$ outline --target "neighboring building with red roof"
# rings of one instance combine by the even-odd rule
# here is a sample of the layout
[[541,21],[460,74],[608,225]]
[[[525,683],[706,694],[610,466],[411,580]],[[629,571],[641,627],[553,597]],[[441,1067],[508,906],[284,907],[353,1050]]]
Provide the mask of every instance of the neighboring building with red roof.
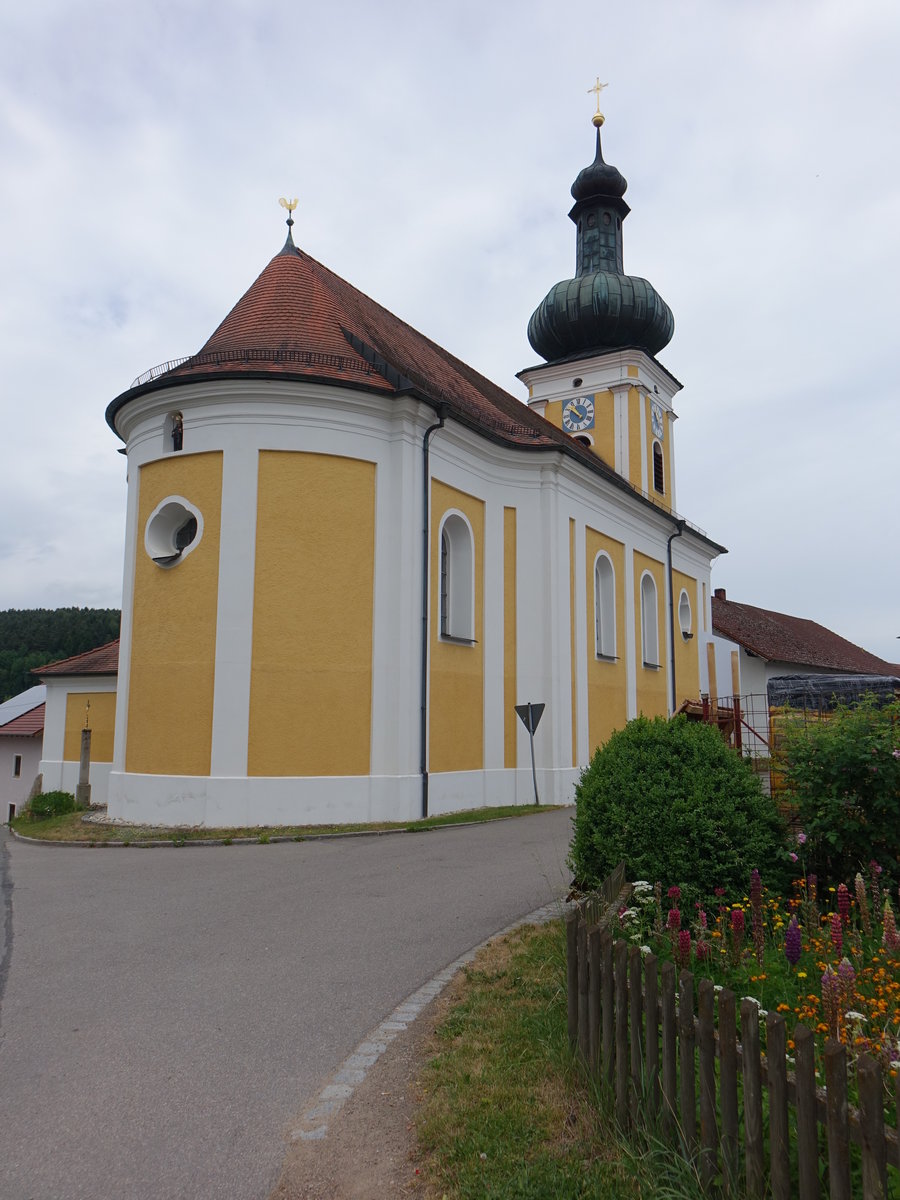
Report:
[[528,738],[514,707],[529,700],[547,704],[534,742],[542,797],[565,803],[595,747],[636,712],[665,713],[704,686],[710,623],[710,564],[723,548],[675,511],[674,398],[682,386],[654,357],[673,335],[673,314],[651,284],[623,271],[624,177],[602,159],[598,113],[595,157],[573,184],[576,274],[552,287],[528,324],[530,343],[544,362],[520,372],[529,400],[510,395],[296,247],[289,217],[286,243],[197,353],[152,369],[110,403],[106,419],[126,444],[129,488],[115,752],[109,785],[110,813],[136,820],[230,825],[394,819],[533,799]]
[[727,674],[723,674],[725,659],[734,650],[739,654],[741,695],[766,695],[770,680],[794,675],[835,675],[885,677],[898,677],[897,667],[860,647],[814,621],[729,600],[723,588],[716,588],[712,600],[712,625],[717,644],[717,663],[722,660],[722,668],[718,669],[720,694],[730,694],[730,666]]
[[6,821],[13,805],[17,812],[28,798],[39,771],[44,724],[46,689],[41,685],[36,685],[0,704],[0,814],[0,820]]
[[112,767],[115,725],[119,639],[99,647],[37,668],[32,672],[41,679],[46,696],[46,709],[40,765],[43,791],[63,790],[75,793],[79,777],[82,729],[87,725],[92,729],[90,782],[92,804],[106,804],[109,775]]

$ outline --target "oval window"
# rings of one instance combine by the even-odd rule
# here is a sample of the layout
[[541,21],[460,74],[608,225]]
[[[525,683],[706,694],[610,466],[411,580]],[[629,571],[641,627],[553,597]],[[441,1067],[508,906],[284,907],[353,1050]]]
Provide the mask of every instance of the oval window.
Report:
[[158,505],[148,520],[145,530],[145,550],[157,565],[166,569],[174,566],[196,547],[202,535],[202,517],[199,511],[182,497],[169,497]]

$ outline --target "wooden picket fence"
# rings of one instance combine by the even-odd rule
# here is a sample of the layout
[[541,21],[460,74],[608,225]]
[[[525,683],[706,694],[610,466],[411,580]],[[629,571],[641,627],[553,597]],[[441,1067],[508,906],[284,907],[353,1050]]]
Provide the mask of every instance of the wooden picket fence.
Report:
[[[567,916],[568,1030],[571,1046],[614,1098],[616,1118],[622,1130],[636,1124],[657,1131],[696,1160],[703,1188],[735,1196],[813,1199],[824,1195],[820,1175],[820,1132],[827,1161],[827,1188],[831,1200],[850,1200],[852,1175],[866,1200],[900,1196],[900,1179],[888,1167],[900,1169],[900,1076],[894,1080],[898,1128],[886,1127],[882,1067],[872,1056],[861,1054],[856,1065],[858,1108],[849,1106],[847,1048],[831,1040],[824,1051],[825,1088],[816,1085],[814,1032],[799,1023],[794,1032],[793,1067],[789,1069],[786,1025],[782,1015],[770,1012],[765,1019],[765,1053],[761,1052],[759,1011],[754,1000],[740,1002],[740,1041],[737,1028],[735,994],[686,972],[676,978],[675,964],[642,953],[640,947],[612,937],[608,926],[630,891],[621,869],[604,884],[605,894],[575,908]],[[742,1079],[743,1137],[739,1120],[739,1075]],[[764,1125],[764,1089],[768,1094],[768,1139]]]

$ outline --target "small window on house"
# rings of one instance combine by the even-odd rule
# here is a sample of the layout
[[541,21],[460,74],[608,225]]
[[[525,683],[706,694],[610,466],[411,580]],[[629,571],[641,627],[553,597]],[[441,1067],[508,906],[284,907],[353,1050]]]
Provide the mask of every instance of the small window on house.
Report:
[[606,554],[600,553],[596,559],[594,576],[595,592],[595,647],[597,658],[613,660],[616,656],[615,577],[612,562]]
[[440,636],[445,639],[473,642],[475,638],[474,607],[474,543],[470,525],[460,513],[449,513],[441,525],[440,544],[440,595],[439,600]]
[[22,755],[15,755],[13,765],[13,777],[17,778],[21,777],[22,763]]
[[665,487],[663,457],[662,448],[659,442],[656,440],[653,444],[653,480],[654,488],[659,494],[664,494]]
[[640,588],[641,615],[642,655],[643,667],[659,668],[659,649],[658,626],[657,593],[655,581],[648,572],[642,576]]
[[687,641],[693,637],[692,624],[692,613],[689,595],[685,589],[682,589],[679,601],[679,623],[683,639]]

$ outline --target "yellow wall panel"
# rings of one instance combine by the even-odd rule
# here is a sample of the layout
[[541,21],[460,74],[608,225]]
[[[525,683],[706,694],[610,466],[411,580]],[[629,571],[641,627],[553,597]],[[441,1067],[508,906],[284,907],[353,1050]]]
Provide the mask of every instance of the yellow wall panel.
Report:
[[642,453],[642,441],[641,434],[643,426],[643,400],[640,392],[635,387],[630,387],[628,394],[628,419],[629,459],[627,466],[627,480],[638,489],[642,489],[641,457]]
[[[588,527],[586,531],[586,549],[585,572],[587,591],[587,616],[585,633],[587,648],[589,750],[591,757],[599,745],[603,745],[613,731],[623,727],[627,719],[627,691],[625,641],[626,637],[626,618],[624,594],[625,555],[622,543]],[[596,651],[595,602],[595,563],[601,550],[609,556],[615,573],[616,661],[598,659]]]
[[[675,672],[676,690],[675,705],[676,709],[685,698],[699,699],[700,688],[699,648],[702,640],[696,636],[700,627],[701,615],[698,610],[698,580],[673,569]],[[691,605],[692,619],[691,632],[694,636],[686,641],[682,634],[679,609],[682,590],[686,591]]]
[[[431,641],[429,723],[429,769],[434,773],[484,769],[483,709],[484,702],[483,609],[484,501],[432,479],[431,498]],[[471,525],[475,543],[474,581],[475,601],[475,644],[454,643],[440,639],[440,524],[445,513],[452,508],[463,513]]]
[[515,712],[517,695],[517,509],[508,506],[504,511],[504,767],[511,768],[517,767],[517,716]]
[[86,704],[90,702],[89,721],[91,732],[91,761],[108,763],[113,760],[116,701],[116,694],[112,692],[101,692],[79,693],[71,692],[67,694],[63,757],[65,761],[80,762],[81,750],[81,732],[85,725]]
[[562,400],[555,400],[547,403],[543,414],[545,419],[558,428],[562,427]]
[[255,776],[342,776],[370,773],[376,469],[373,462],[313,453],[261,451],[259,469],[248,756],[248,774]]
[[[636,645],[637,711],[647,716],[666,715],[668,711],[668,676],[666,646],[666,610],[665,565],[636,551],[633,556],[634,563],[635,641]],[[658,645],[659,651],[659,668],[644,667],[642,661],[641,588],[641,576],[648,570],[656,583]]]
[[611,467],[615,468],[615,410],[614,397],[611,391],[598,392],[594,397],[595,409],[595,421],[594,428],[590,431],[594,438],[594,451]]
[[576,766],[578,762],[577,755],[577,672],[575,598],[575,520],[570,518],[569,525],[570,604],[569,624],[570,630],[570,665],[571,687],[571,726],[572,766]]
[[[210,768],[215,660],[222,475],[222,452],[174,455],[142,466],[139,473],[139,515],[135,563],[133,617],[126,755],[126,771],[138,773],[189,775],[208,775]],[[163,569],[153,562],[144,549],[144,532],[151,513],[169,495],[183,496],[203,514],[203,531],[198,545],[173,568]]]

